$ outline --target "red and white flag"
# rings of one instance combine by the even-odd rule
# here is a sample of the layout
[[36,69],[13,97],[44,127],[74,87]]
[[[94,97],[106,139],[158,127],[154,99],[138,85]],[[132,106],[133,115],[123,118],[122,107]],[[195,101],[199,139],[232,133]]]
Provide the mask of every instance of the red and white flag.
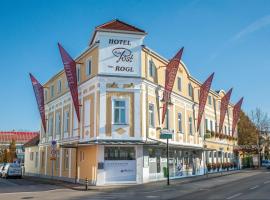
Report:
[[44,130],[45,134],[46,132],[46,119],[45,114],[44,97],[44,89],[43,87],[31,73],[29,73],[32,84],[36,99],[40,115],[42,123]]
[[69,88],[71,93],[72,98],[76,113],[79,123],[80,121],[80,115],[78,93],[77,77],[76,72],[76,63],[71,57],[59,43],[58,44],[58,45],[62,59],[66,75],[68,83]]
[[165,89],[163,93],[163,99],[164,101],[162,115],[162,124],[163,124],[167,110],[167,103],[170,102],[171,94],[174,84],[176,75],[178,70],[184,47],[182,47],[177,53],[170,61],[167,65],[166,67],[165,82]]
[[225,95],[221,100],[220,116],[219,130],[219,134],[220,134],[222,130],[225,117],[228,107],[228,106],[230,99],[230,98],[232,91],[233,88],[231,88]]
[[232,135],[233,137],[236,127],[236,126],[238,122],[240,114],[242,103],[244,98],[242,97],[235,105],[233,109],[233,116],[232,131]]
[[214,75],[214,73],[213,72],[201,86],[200,88],[199,105],[198,115],[197,128],[197,132],[199,129],[201,121],[204,111],[208,96],[211,86]]

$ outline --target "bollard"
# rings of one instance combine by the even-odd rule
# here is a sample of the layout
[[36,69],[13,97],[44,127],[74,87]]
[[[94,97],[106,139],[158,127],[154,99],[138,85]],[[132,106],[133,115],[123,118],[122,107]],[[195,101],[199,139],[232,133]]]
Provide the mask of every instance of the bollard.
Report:
[[86,176],[85,183],[85,189],[87,192],[88,188],[88,178]]

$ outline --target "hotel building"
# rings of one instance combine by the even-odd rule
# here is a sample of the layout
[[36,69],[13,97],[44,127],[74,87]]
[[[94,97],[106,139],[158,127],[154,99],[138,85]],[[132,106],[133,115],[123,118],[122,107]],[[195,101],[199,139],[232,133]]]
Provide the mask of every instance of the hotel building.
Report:
[[[171,96],[171,102],[164,124],[161,123],[162,107],[162,99],[165,81],[165,70],[168,60],[143,44],[147,33],[143,30],[118,20],[114,20],[96,27],[87,49],[76,58],[78,87],[80,106],[80,123],[78,121],[68,86],[64,69],[54,76],[45,84],[45,107],[47,122],[47,132],[41,131],[38,153],[37,173],[25,170],[28,174],[45,176],[81,182],[87,177],[93,185],[99,185],[121,183],[141,183],[163,179],[167,164],[165,140],[160,139],[160,131],[165,128],[173,132],[173,137],[170,141],[169,165],[170,169],[170,176],[174,178],[204,174],[206,163],[223,162],[230,162],[234,160],[233,149],[236,142],[226,138],[221,139],[208,133],[215,132],[219,118],[219,104],[224,91],[217,92],[210,90],[209,96],[200,129],[196,132],[199,90],[201,83],[192,76],[185,64],[181,61]],[[224,124],[223,133],[229,135],[231,131],[233,106],[231,103]],[[56,161],[50,161],[51,143],[54,139],[57,143]]]

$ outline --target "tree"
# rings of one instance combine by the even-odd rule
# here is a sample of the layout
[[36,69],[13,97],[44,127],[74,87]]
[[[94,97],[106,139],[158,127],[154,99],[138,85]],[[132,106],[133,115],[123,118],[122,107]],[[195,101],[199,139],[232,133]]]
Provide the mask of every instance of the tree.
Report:
[[257,143],[257,136],[258,132],[256,127],[254,124],[246,114],[242,111],[240,113],[240,119],[238,123],[238,145],[242,145],[249,146],[256,145]]
[[15,162],[13,161],[17,158],[16,149],[16,143],[14,139],[13,138],[9,146],[9,147],[8,151],[9,149],[8,154],[8,162]]
[[258,152],[260,156],[260,160],[264,157],[268,157],[269,155],[269,137],[270,119],[267,113],[262,111],[260,108],[256,108],[255,110],[251,112],[251,118],[256,127],[258,131],[257,138],[257,144]]

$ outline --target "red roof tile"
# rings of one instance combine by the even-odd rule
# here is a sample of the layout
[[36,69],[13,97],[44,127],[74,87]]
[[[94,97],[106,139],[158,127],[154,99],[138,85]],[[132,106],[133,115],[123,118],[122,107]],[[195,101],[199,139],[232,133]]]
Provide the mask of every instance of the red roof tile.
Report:
[[118,30],[127,31],[138,32],[145,33],[145,31],[136,27],[126,23],[117,19],[113,20],[109,22],[108,22],[96,27],[96,30],[106,29],[113,30]]
[[18,143],[25,143],[27,142],[38,135],[39,135],[39,132],[21,132],[9,131],[11,132],[4,131],[0,131],[0,143],[10,143],[12,140],[13,139]]

